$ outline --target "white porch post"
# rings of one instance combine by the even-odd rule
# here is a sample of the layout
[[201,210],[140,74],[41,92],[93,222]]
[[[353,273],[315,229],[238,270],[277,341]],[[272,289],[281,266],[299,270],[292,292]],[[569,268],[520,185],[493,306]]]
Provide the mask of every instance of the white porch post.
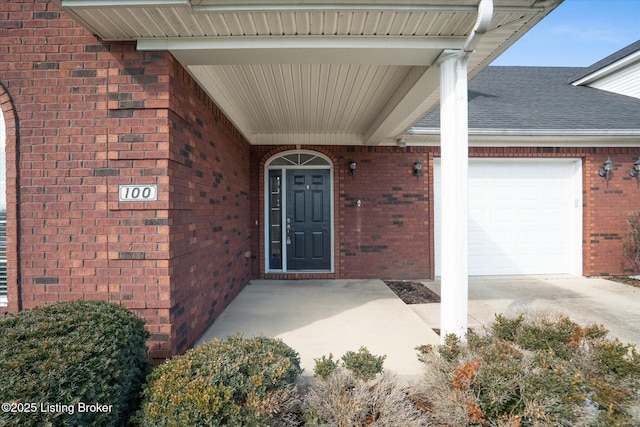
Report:
[[467,331],[468,319],[468,145],[467,60],[459,56],[460,51],[445,51],[439,60],[441,83],[440,123],[441,127],[441,251],[441,342],[446,335],[453,333],[463,339]]

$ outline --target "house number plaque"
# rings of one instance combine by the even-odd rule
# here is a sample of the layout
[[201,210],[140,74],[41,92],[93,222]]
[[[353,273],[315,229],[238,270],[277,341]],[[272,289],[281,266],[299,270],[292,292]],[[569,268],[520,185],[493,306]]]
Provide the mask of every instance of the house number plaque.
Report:
[[119,190],[119,201],[157,201],[157,185],[120,185]]

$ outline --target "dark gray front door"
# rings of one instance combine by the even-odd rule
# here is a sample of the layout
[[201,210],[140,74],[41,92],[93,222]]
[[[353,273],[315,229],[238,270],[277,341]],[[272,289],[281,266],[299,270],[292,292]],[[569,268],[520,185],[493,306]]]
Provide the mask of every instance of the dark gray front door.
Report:
[[330,206],[330,177],[329,170],[294,170],[287,170],[287,210],[286,214],[287,240],[287,270],[291,271],[302,270],[327,270],[331,269]]

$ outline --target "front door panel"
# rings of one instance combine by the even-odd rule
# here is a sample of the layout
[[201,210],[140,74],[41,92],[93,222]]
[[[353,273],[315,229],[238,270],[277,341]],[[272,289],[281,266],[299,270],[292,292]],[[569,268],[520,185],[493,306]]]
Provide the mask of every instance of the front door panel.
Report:
[[287,170],[287,270],[291,271],[302,270],[327,270],[331,268],[330,258],[331,254],[330,240],[330,179],[329,170]]

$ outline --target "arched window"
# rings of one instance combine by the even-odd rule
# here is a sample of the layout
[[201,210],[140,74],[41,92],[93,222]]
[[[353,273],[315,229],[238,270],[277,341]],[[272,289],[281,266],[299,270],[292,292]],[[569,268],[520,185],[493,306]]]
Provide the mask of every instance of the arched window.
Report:
[[309,152],[294,152],[296,153],[283,154],[272,159],[268,163],[268,168],[277,167],[302,167],[319,166],[330,167],[331,165],[330,161],[321,155]]
[[6,128],[3,114],[0,110],[0,305],[7,305],[7,271],[6,218],[6,155],[5,151],[6,143]]

